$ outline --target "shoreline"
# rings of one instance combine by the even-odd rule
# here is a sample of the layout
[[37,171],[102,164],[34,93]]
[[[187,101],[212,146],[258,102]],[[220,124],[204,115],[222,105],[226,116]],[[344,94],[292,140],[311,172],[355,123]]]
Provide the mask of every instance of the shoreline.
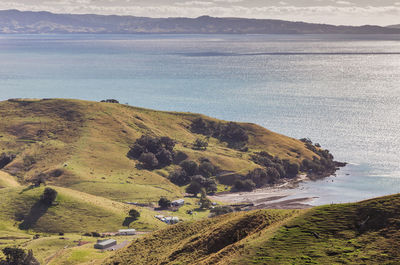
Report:
[[208,197],[212,200],[220,201],[229,204],[252,204],[253,206],[248,207],[249,210],[264,209],[307,209],[315,206],[307,203],[319,197],[302,197],[289,199],[290,196],[296,195],[295,189],[299,187],[299,184],[308,181],[313,181],[303,174],[292,180],[287,180],[283,183],[275,186],[262,188],[249,192],[223,192]]

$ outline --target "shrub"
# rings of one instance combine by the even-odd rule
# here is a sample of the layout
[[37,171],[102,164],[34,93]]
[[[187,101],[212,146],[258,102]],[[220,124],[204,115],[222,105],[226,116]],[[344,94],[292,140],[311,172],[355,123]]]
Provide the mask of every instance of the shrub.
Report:
[[161,137],[160,140],[161,143],[164,148],[169,151],[172,152],[175,146],[175,143],[171,138],[167,137]]
[[158,165],[161,166],[161,167],[170,165],[173,161],[173,156],[171,152],[166,149],[162,148],[161,151],[156,154],[156,157],[158,161]]
[[254,190],[256,186],[254,182],[252,180],[248,179],[244,180],[236,180],[234,184],[233,189],[235,191],[252,191]]
[[186,185],[190,183],[191,179],[182,168],[180,168],[175,170],[174,170],[168,177],[170,181],[176,185],[181,186],[182,186]]
[[174,164],[180,164],[180,163],[188,158],[188,155],[181,151],[179,151],[175,153],[174,156]]
[[140,212],[134,209],[131,209],[129,212],[129,216],[135,220],[137,220],[140,216]]
[[119,104],[119,101],[114,99],[107,99],[105,100],[101,100],[101,102],[106,103],[110,103]]
[[286,173],[290,176],[292,177],[296,176],[299,172],[299,165],[295,163],[288,163],[286,166]]
[[214,194],[217,190],[217,184],[215,180],[213,179],[206,179],[205,184],[204,182],[203,186],[206,190],[207,194]]
[[168,199],[164,197],[161,197],[159,201],[158,200],[158,204],[161,208],[165,208],[165,209],[170,207],[171,205],[171,201]]
[[194,141],[193,145],[193,149],[198,150],[206,150],[208,146],[208,139],[202,139],[198,138]]
[[142,164],[144,168],[148,169],[152,169],[156,168],[159,164],[157,159],[155,155],[154,154],[149,152],[150,153],[142,153],[139,159],[139,160]]
[[198,169],[199,174],[207,178],[209,178],[215,174],[215,168],[213,164],[209,162],[205,161],[201,163]]
[[217,216],[233,212],[233,208],[229,206],[220,206],[216,207],[210,210],[212,216]]
[[[252,181],[257,187],[261,187],[271,182],[270,181],[270,180],[266,169],[256,168],[258,169],[256,169],[252,171],[247,174],[246,178]],[[240,183],[237,184],[240,185]],[[241,190],[243,189],[238,189]]]
[[199,192],[200,193],[202,189],[202,185],[196,181],[192,181],[186,189],[186,192],[193,195],[195,198]]
[[189,160],[184,160],[180,165],[184,171],[185,171],[188,176],[192,176],[196,174],[197,174],[198,170],[198,165],[195,161]]
[[276,168],[270,167],[271,168],[267,168],[267,173],[269,177],[269,183],[275,183],[279,180],[281,176],[279,172]]
[[101,237],[101,235],[97,232],[91,232],[91,235],[94,237]]
[[51,205],[55,200],[57,196],[57,191],[51,188],[47,187],[48,188],[45,188],[44,192],[41,196],[40,201],[45,204],[47,205]]
[[210,200],[208,199],[204,190],[202,190],[201,193],[201,197],[199,201],[200,204],[200,208],[203,209],[208,209],[210,208],[212,204]]
[[15,155],[11,154],[2,153],[0,156],[0,169],[4,168],[6,166],[13,161],[16,157]]

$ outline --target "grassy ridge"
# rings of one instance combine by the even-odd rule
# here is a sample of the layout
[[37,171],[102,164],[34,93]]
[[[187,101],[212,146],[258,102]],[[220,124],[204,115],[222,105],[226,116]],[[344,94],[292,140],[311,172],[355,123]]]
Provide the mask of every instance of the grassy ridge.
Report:
[[[170,168],[156,171],[138,170],[134,160],[128,159],[126,155],[131,144],[142,135],[167,136],[177,141],[176,149],[186,152],[191,159],[208,158],[219,168],[244,174],[257,167],[250,159],[251,152],[266,151],[272,155],[298,162],[306,158],[311,159],[315,154],[306,148],[302,142],[270,131],[254,124],[240,124],[248,132],[250,152],[244,153],[228,148],[227,144],[211,138],[207,151],[196,151],[191,148],[194,141],[199,135],[192,133],[189,128],[192,121],[199,117],[210,120],[217,120],[197,114],[153,111],[124,105],[73,100],[49,99],[51,100],[14,100],[0,102],[0,143],[2,151],[16,154],[17,158],[3,170],[17,177],[22,184],[42,173],[46,174],[50,183],[118,201],[156,202],[161,196],[176,198],[182,196],[182,190],[171,183],[165,178]],[[62,170],[63,174],[57,177],[51,175],[57,169]]]
[[136,241],[126,249],[122,250],[106,261],[106,264],[136,264],[399,264],[400,254],[400,195],[394,195],[351,204],[321,206],[303,211],[271,211],[267,210],[244,213],[237,213],[192,223],[181,224],[158,232]]
[[237,263],[260,264],[399,264],[400,254],[400,234],[399,230],[400,224],[400,194],[351,204],[322,206],[313,209],[284,226],[271,238],[264,241],[254,242],[248,250],[251,254],[238,259]]
[[204,220],[196,222],[189,222],[173,226],[137,240],[133,243],[125,250],[119,252],[111,259],[105,262],[105,264],[215,264],[221,261],[226,261],[230,255],[239,249],[245,239],[254,235],[276,223],[292,216],[296,211],[289,210],[285,211],[279,210],[262,210],[248,213],[237,213]]

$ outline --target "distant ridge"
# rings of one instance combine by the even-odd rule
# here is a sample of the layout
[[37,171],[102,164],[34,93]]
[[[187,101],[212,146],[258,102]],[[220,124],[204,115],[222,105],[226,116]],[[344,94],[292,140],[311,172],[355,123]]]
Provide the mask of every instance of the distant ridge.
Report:
[[396,24],[398,25],[392,25],[388,26],[388,28],[399,29],[400,29],[400,24]]
[[384,27],[368,25],[358,27],[354,26],[338,26],[323,24],[316,24],[301,22],[293,22],[280,20],[262,19],[230,18],[220,18],[205,16],[194,18],[153,18],[129,16],[124,16],[108,15],[110,16],[87,14],[83,15],[69,14],[56,14],[48,12],[38,12],[11,10],[0,11],[0,33],[32,34],[51,33],[118,33],[123,34],[128,33],[147,33],[186,34],[400,34],[400,29],[395,26],[391,27]]

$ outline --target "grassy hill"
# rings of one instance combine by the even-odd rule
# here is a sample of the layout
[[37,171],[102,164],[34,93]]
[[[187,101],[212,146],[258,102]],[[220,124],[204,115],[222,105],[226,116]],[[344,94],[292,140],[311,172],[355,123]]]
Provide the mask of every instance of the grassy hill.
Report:
[[[23,230],[31,230],[36,232],[49,233],[68,233],[75,232],[79,233],[90,232],[97,232],[116,231],[123,227],[123,223],[129,212],[133,207],[128,205],[66,188],[57,187],[53,187],[58,193],[55,203],[49,207],[43,207],[37,203],[45,187],[31,189],[25,188],[10,188],[1,190],[2,194],[2,198],[0,204],[2,211],[0,215],[0,221],[8,222],[12,220],[19,222],[19,227]],[[140,208],[141,216],[139,221],[134,223],[136,228],[143,230],[151,230],[163,227],[164,224],[152,217],[152,212],[144,208]]]
[[291,210],[263,210],[252,212],[231,214],[196,222],[177,225],[137,240],[126,249],[121,250],[104,263],[109,264],[145,264],[399,264],[400,254],[400,211],[400,194],[351,204],[319,206],[310,210],[295,211]]
[[1,152],[16,154],[16,159],[2,170],[14,176],[23,184],[41,174],[45,175],[49,183],[118,201],[156,202],[162,195],[173,199],[182,196],[182,189],[172,184],[166,177],[171,168],[152,171],[137,169],[137,162],[126,157],[130,147],[141,135],[168,136],[177,142],[175,149],[186,153],[191,159],[198,160],[204,156],[220,169],[245,174],[258,166],[250,160],[250,155],[257,151],[265,151],[274,156],[299,163],[305,158],[310,159],[318,155],[306,148],[303,142],[270,131],[254,124],[240,124],[249,136],[248,144],[249,151],[244,153],[234,149],[228,148],[227,144],[211,137],[207,151],[192,150],[192,143],[200,136],[189,129],[192,121],[200,117],[206,120],[217,120],[197,114],[164,112],[132,107],[124,105],[73,100],[51,99],[47,100],[12,100],[0,102],[0,140]]
[[[179,187],[168,180],[167,176],[179,166],[173,164],[153,170],[145,170],[137,159],[127,158],[132,145],[142,136],[169,137],[175,141],[174,152],[184,152],[190,160],[198,162],[208,160],[222,172],[234,173],[244,175],[260,166],[253,162],[252,155],[262,151],[275,157],[299,164],[304,160],[319,156],[318,152],[312,151],[304,142],[272,132],[255,124],[235,123],[247,135],[246,150],[235,149],[219,135],[210,137],[207,150],[193,150],[195,140],[206,136],[193,132],[192,124],[200,118],[209,125],[216,124],[222,128],[230,123],[198,114],[157,111],[117,104],[61,99],[45,99],[41,100],[16,99],[0,102],[0,247],[15,246],[34,250],[35,255],[42,263],[57,264],[98,264],[98,260],[109,256],[92,249],[93,238],[84,238],[90,245],[78,246],[76,242],[86,232],[113,232],[122,228],[130,209],[135,208],[140,212],[140,218],[130,226],[140,230],[159,230],[167,225],[153,217],[160,212],[150,207],[137,207],[123,203],[129,201],[152,205],[164,196],[170,199],[183,198],[186,186]],[[234,235],[228,243],[219,238],[212,255],[205,260],[220,260],[220,251],[224,249],[228,252],[241,246],[243,240],[298,214],[298,211],[262,211],[251,213],[238,213],[226,218],[205,219],[197,228],[191,227],[194,221],[208,216],[209,211],[199,209],[197,198],[185,198],[185,205],[176,212],[164,211],[160,214],[177,216],[186,223],[173,228],[179,230],[163,230],[166,237],[184,240],[172,242],[173,248],[166,245],[156,245],[170,254],[169,250],[180,249],[186,237],[200,233],[207,236],[207,240],[216,239],[222,228],[226,236]],[[57,199],[50,207],[39,202],[45,187],[33,187],[32,180],[45,179],[46,185],[58,191]],[[198,249],[195,259],[200,259],[209,252],[203,245],[205,241],[200,237],[183,253],[174,253],[178,260],[186,261],[192,257],[191,250]],[[155,260],[169,258],[160,252],[156,255]],[[64,238],[59,238],[57,233],[70,233]],[[243,229],[240,233],[236,233],[237,225]],[[224,190],[225,185],[219,184],[218,190]],[[189,215],[187,211],[195,211],[195,215]],[[41,238],[33,239],[37,233]],[[150,250],[143,248],[144,253]]]

